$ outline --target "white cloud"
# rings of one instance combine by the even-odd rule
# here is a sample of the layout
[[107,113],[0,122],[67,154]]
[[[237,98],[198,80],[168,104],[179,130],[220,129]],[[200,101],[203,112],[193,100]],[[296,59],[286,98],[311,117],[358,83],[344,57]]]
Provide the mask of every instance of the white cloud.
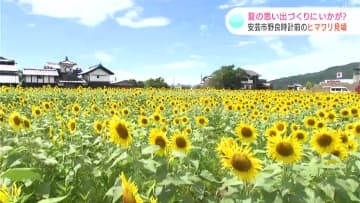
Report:
[[108,18],[112,18],[117,12],[125,10],[130,8],[134,6],[133,0],[63,0],[59,1],[51,0],[17,0],[16,2],[21,6],[30,6],[30,13],[34,15],[40,15],[52,17],[57,18],[74,19],[78,21],[78,22],[87,26],[95,26],[103,22]]
[[32,23],[28,23],[26,26],[30,28],[33,28],[37,25],[33,23]]
[[268,37],[263,37],[262,39],[269,47],[271,49],[275,52],[278,56],[283,57],[292,55],[292,53],[287,50],[286,49],[284,44],[280,39],[279,37],[270,36]]
[[358,52],[360,45],[360,37],[354,36],[345,38],[325,36],[318,35],[320,36],[310,36],[308,40],[311,46],[312,46],[308,53],[293,56],[260,64],[253,64],[245,67],[258,72],[266,79],[273,79],[295,75],[308,73],[320,71],[332,66],[343,65],[353,62],[358,62],[360,59]]
[[96,59],[97,60],[102,63],[109,63],[111,62],[113,58],[111,54],[105,51],[99,50],[95,52],[94,55],[94,56]]
[[161,27],[166,26],[170,24],[170,20],[167,18],[160,16],[158,16],[146,18],[141,19],[140,16],[143,10],[142,8],[138,7],[135,8],[127,12],[124,16],[116,18],[117,21],[119,25],[128,27],[133,28],[137,28],[156,27]]
[[250,4],[251,5],[255,6],[257,5],[261,5],[266,3],[266,0],[229,0],[228,3],[224,4],[218,6],[219,9],[231,9],[229,8],[239,7]]
[[237,44],[237,46],[242,47],[247,46],[252,44],[256,44],[256,41],[254,40],[250,40],[246,41],[239,41]]

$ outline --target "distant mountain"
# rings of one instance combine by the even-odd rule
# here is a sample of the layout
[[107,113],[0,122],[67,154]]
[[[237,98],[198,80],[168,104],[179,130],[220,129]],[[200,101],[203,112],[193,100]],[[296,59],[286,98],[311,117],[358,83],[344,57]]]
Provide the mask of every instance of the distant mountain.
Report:
[[336,73],[338,72],[342,72],[342,78],[345,79],[351,79],[353,78],[354,68],[356,68],[360,67],[360,62],[355,62],[348,64],[339,66],[335,66],[331,67],[319,72],[310,73],[281,78],[270,81],[269,82],[273,85],[274,89],[286,89],[288,85],[292,84],[297,83],[304,85],[305,85],[307,81],[309,81],[316,84],[327,79],[336,79]]

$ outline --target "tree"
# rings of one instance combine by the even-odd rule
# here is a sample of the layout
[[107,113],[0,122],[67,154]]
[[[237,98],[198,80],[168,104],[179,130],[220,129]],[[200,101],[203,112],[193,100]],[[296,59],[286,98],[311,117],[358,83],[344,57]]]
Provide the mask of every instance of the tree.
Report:
[[219,69],[213,72],[212,77],[209,82],[210,86],[215,88],[222,89],[220,88],[231,89],[240,89],[242,86],[241,81],[246,80],[246,74],[244,70],[240,68],[235,68],[235,65],[225,65],[227,66],[223,66]]
[[162,77],[158,77],[160,78],[153,79],[153,78],[146,80],[144,84],[146,86],[144,87],[160,88],[169,88],[169,86],[164,80]]
[[310,82],[312,81],[307,81],[305,85],[307,89],[309,89],[313,87],[314,87],[314,83]]

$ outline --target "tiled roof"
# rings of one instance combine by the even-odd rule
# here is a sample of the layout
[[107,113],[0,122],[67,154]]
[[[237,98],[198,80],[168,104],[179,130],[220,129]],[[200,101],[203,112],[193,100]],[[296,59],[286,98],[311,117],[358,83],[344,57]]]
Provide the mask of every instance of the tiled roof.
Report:
[[19,76],[15,75],[0,75],[0,83],[5,84],[18,84],[19,82]]
[[102,69],[106,72],[111,75],[114,75],[114,73],[108,69],[103,66],[102,64],[96,64],[98,65],[91,66],[89,69],[82,72],[81,75],[89,73],[97,69]]
[[17,72],[18,70],[16,66],[14,65],[6,65],[0,64],[0,71],[10,71]]
[[69,64],[76,65],[76,63],[69,60],[67,56],[66,55],[65,60],[64,60],[59,63]]
[[23,71],[23,75],[33,75],[50,76],[59,76],[59,75],[56,69],[24,69]]
[[52,69],[50,68],[55,69],[60,69],[60,67],[59,63],[49,62],[47,62],[44,66],[45,69]]
[[259,74],[254,71],[250,70],[245,70],[246,74],[248,74],[250,76],[259,76]]

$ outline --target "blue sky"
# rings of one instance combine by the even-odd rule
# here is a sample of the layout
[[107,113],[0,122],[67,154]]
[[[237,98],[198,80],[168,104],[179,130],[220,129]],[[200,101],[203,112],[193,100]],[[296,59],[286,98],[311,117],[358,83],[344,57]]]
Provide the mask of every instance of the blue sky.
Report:
[[169,83],[196,84],[200,82],[201,75],[208,75],[221,66],[231,64],[259,72],[266,79],[272,79],[295,74],[318,71],[333,65],[340,65],[360,60],[360,36],[239,36],[231,34],[225,27],[225,15],[232,7],[287,7],[310,6],[360,6],[360,0],[341,1],[337,0],[327,1],[323,0],[289,1],[255,0],[193,0],[60,0],[1,0],[1,15],[0,56],[15,59],[18,63],[19,68],[30,67],[41,68],[47,62],[60,62],[66,55],[71,60],[77,62],[81,68],[86,69],[90,66],[101,62],[105,66],[115,72],[117,80],[130,79],[144,80],[153,77],[163,77]]

